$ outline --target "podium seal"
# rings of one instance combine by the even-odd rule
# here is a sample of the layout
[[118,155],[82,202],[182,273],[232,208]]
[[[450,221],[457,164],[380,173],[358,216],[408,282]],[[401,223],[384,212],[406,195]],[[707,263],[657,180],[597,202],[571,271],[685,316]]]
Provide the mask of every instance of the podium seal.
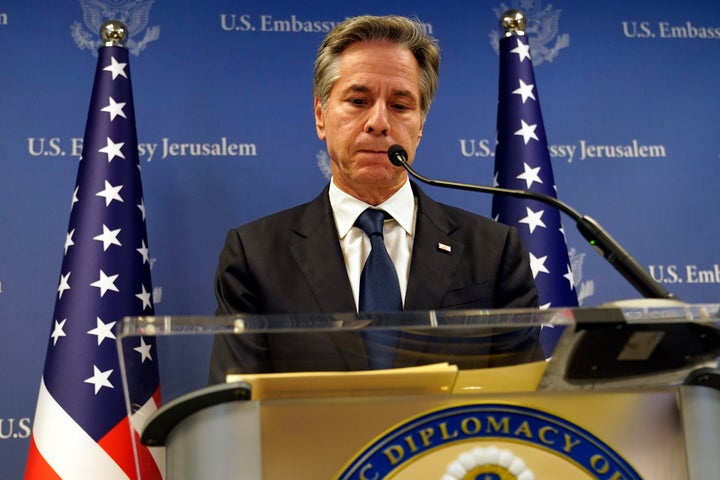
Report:
[[533,480],[541,478],[562,478],[614,480],[641,480],[640,476],[624,458],[590,432],[560,417],[535,409],[520,406],[500,404],[473,404],[438,409],[410,419],[385,432],[362,449],[346,466],[336,478],[340,480],[367,480],[424,478],[442,480]]

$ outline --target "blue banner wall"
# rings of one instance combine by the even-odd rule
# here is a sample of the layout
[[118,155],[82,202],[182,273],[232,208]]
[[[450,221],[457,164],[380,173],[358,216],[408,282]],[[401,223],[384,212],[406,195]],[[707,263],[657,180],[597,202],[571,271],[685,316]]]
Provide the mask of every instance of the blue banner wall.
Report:
[[[157,315],[212,314],[215,304],[211,285],[218,255],[228,228],[314,197],[327,181],[327,155],[314,129],[311,77],[315,52],[326,31],[346,17],[364,13],[416,15],[439,41],[444,53],[438,95],[427,122],[415,166],[425,176],[472,183],[492,184],[498,84],[498,15],[510,7],[523,8],[530,19],[528,32],[559,198],[599,221],[667,289],[688,302],[717,302],[720,291],[720,227],[715,210],[720,169],[720,135],[718,81],[720,77],[720,5],[714,1],[663,2],[607,0],[600,2],[493,0],[460,5],[437,2],[362,2],[362,6],[319,0],[314,2],[160,1],[43,1],[0,2],[0,339],[0,479],[21,479],[51,322],[95,64],[99,25],[90,23],[100,5],[126,19],[130,32],[131,66]],[[620,275],[587,245],[567,217],[563,218],[581,304],[587,306],[639,296]],[[424,187],[433,197],[489,216],[491,196]]]

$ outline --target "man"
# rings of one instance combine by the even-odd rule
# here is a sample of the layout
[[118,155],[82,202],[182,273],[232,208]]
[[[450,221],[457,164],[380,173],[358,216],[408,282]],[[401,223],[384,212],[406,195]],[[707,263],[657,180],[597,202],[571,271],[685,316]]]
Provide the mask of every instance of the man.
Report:
[[[369,207],[383,210],[393,217],[383,223],[384,242],[396,271],[401,307],[405,312],[444,309],[484,309],[534,307],[539,303],[526,252],[515,229],[459,209],[434,202],[408,179],[407,171],[388,162],[387,151],[392,144],[403,145],[412,163],[423,132],[423,126],[437,87],[440,52],[435,41],[425,34],[418,23],[402,17],[359,17],[348,19],[330,32],[318,50],[314,78],[314,105],[317,136],[326,143],[331,162],[332,180],[322,193],[312,201],[230,231],[220,257],[215,284],[219,315],[241,313],[314,313],[357,312],[361,302],[361,275],[370,250],[370,238],[354,222]],[[213,353],[212,380],[222,382],[227,371],[348,370],[370,368],[362,339],[355,333],[298,336],[266,335],[217,337]],[[519,362],[539,358],[534,333],[514,330],[492,338],[485,334],[476,356],[495,354],[496,361],[483,358],[484,365]],[[395,367],[442,360],[442,347],[434,353],[423,338],[400,339]]]

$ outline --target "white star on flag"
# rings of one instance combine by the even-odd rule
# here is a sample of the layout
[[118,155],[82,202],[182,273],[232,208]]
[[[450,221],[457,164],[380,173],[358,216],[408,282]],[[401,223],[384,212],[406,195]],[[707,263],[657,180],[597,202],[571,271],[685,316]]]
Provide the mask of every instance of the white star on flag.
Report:
[[568,263],[567,268],[567,272],[562,276],[567,279],[570,285],[570,289],[575,289],[574,278],[570,265]]
[[105,199],[106,206],[109,206],[112,201],[115,200],[120,202],[124,202],[123,198],[119,195],[119,191],[124,187],[122,185],[114,186],[110,184],[106,179],[105,182],[105,189],[101,191],[96,194],[98,196],[104,197]]
[[72,229],[72,230],[68,232],[66,236],[66,240],[64,246],[64,254],[68,254],[67,253],[69,247],[74,245],[73,236],[75,232],[75,229]]
[[114,282],[118,278],[119,274],[112,275],[108,276],[102,271],[104,270],[99,270],[99,279],[89,285],[100,289],[100,296],[103,297],[105,293],[109,290],[116,292],[119,292],[118,288],[116,287]]
[[103,250],[106,251],[112,245],[122,246],[117,237],[121,230],[121,229],[110,230],[105,224],[102,225],[103,233],[92,238],[95,240],[102,241],[103,243]]
[[71,272],[68,272],[67,275],[61,275],[61,277],[58,289],[59,296],[57,297],[60,299],[62,298],[64,291],[68,290],[71,288],[69,284],[69,279]]
[[59,338],[67,336],[63,329],[67,319],[63,319],[63,320],[59,322],[55,319],[54,328],[51,337],[53,340],[53,345],[56,345]]
[[85,383],[94,384],[95,394],[97,394],[102,387],[115,388],[109,381],[109,376],[113,373],[113,368],[103,372],[98,369],[97,366],[93,365],[93,376],[88,378],[84,380]]
[[152,360],[152,355],[151,357],[150,351],[152,346],[144,343],[144,337],[140,337],[141,345],[132,350],[139,352],[141,356],[141,363],[144,363],[145,360]]
[[108,99],[109,102],[107,106],[102,108],[101,111],[109,113],[111,122],[114,121],[116,116],[120,116],[124,118],[127,118],[122,108],[127,104],[124,102],[116,102],[111,95]]
[[534,85],[532,84],[527,84],[521,79],[519,79],[519,88],[511,92],[515,94],[521,95],[523,105],[529,97],[536,101],[536,99],[533,93]]
[[519,220],[519,223],[527,224],[530,230],[530,234],[534,232],[535,228],[540,227],[546,228],[546,226],[542,220],[542,217],[544,213],[544,210],[534,211],[528,207],[525,207],[526,209],[527,216]]
[[146,218],[145,217],[146,213],[144,203],[144,199],[141,198],[140,204],[137,205],[138,208],[141,212],[142,216],[142,220],[145,221]]
[[151,298],[151,292],[147,292],[145,287],[143,284],[141,293],[134,295],[142,301],[143,309],[144,311],[146,308],[150,308],[152,307]]
[[533,278],[537,277],[538,273],[550,273],[548,269],[546,268],[545,263],[548,257],[547,255],[538,258],[531,252],[529,252],[530,262],[530,267],[532,271]]
[[530,167],[527,163],[523,163],[524,172],[518,175],[516,178],[521,180],[525,180],[527,189],[530,190],[534,182],[542,184],[543,183],[539,176],[539,173],[541,169],[539,166],[534,168]]
[[136,249],[136,251],[140,253],[143,259],[143,264],[148,263],[149,263],[149,250],[147,246],[146,245],[144,240],[142,240],[142,243],[140,248]]
[[105,71],[108,71],[112,73],[112,79],[115,80],[119,76],[127,78],[127,75],[124,69],[128,63],[121,63],[116,60],[114,56],[111,59],[111,64],[102,69]]
[[112,161],[116,156],[125,159],[125,157],[121,150],[124,145],[124,142],[115,143],[107,136],[107,143],[105,147],[99,149],[98,151],[107,155],[107,159],[108,163]]
[[71,212],[76,202],[77,203],[79,201],[78,198],[78,192],[79,188],[77,185],[75,189],[74,188],[73,196],[71,202]]
[[521,128],[514,133],[515,135],[519,135],[523,137],[524,143],[527,144],[532,139],[540,141],[535,132],[537,126],[536,124],[528,125],[525,121],[521,119]]
[[86,333],[97,336],[97,345],[101,345],[104,339],[114,339],[116,338],[112,331],[112,329],[116,323],[115,321],[107,323],[104,323],[100,317],[96,317],[97,326]]
[[526,59],[531,59],[529,48],[529,44],[524,44],[518,37],[517,42],[517,47],[510,51],[517,54],[521,63]]

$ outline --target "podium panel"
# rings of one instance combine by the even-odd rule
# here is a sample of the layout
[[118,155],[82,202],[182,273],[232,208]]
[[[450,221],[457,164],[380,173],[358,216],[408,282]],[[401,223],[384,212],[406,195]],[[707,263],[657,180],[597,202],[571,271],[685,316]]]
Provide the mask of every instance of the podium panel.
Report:
[[[691,480],[715,478],[720,470],[720,393],[716,366],[720,345],[717,305],[677,305],[658,308],[621,308],[499,311],[429,312],[374,317],[347,315],[273,317],[269,316],[127,318],[118,334],[121,357],[144,335],[155,335],[161,364],[162,407],[137,419],[144,424],[142,441],[165,450],[168,480],[207,478],[280,479],[294,478],[373,479],[537,479],[541,478]],[[497,350],[480,344],[516,331],[529,332],[549,327],[565,329],[554,351],[548,360],[483,368],[461,368],[468,351],[451,350],[448,361],[428,363],[419,355],[417,364],[388,370],[242,372],[230,368],[225,383],[208,385],[212,341],[219,336],[265,335],[288,342],[319,333],[361,335],[364,329],[388,330],[415,337],[474,339],[472,348],[489,357]],[[132,397],[132,378],[125,382],[128,398]],[[354,345],[343,337],[339,345]],[[493,365],[492,358],[478,362]]]
[[[536,478],[613,478],[684,479],[685,459],[675,391],[659,391],[640,395],[633,393],[612,393],[471,395],[467,398],[412,397],[349,399],[326,399],[315,402],[272,401],[261,403],[264,479],[291,478],[293,471],[303,472],[303,478],[331,478],[354,479],[379,477],[402,479],[432,478],[442,479],[452,461],[478,447],[504,449],[523,461]],[[415,429],[406,425],[421,416],[431,417]],[[371,446],[375,441],[381,444],[373,451]],[[454,409],[465,408],[458,414]]]

